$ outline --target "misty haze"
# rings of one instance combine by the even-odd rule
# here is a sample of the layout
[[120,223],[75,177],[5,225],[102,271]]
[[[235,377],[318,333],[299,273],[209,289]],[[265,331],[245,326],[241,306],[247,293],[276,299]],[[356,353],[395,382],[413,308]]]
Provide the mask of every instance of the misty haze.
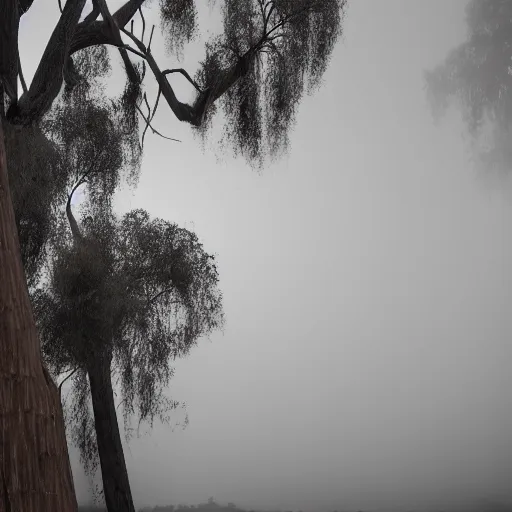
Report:
[[[470,62],[459,63],[452,51],[467,42],[485,4],[495,6],[505,47],[512,48],[512,0],[350,0],[344,10],[342,30],[318,90],[299,101],[287,152],[255,170],[245,158],[225,149],[221,121],[215,121],[204,146],[188,124],[178,122],[163,97],[151,125],[171,141],[148,129],[144,141],[140,178],[135,189],[124,185],[115,196],[113,209],[118,218],[138,208],[196,234],[205,251],[214,256],[225,322],[201,337],[186,356],[171,362],[174,373],[164,395],[180,404],[170,412],[168,425],[156,419],[153,426],[134,418],[129,433],[118,411],[127,470],[136,509],[146,512],[350,512],[512,512],[512,160],[510,124],[512,120],[511,73],[504,70],[496,99],[480,98],[482,132],[474,133],[461,83],[447,70],[451,65],[471,81]],[[20,56],[26,81],[31,80],[60,13],[56,0],[37,0],[20,21]],[[204,56],[205,40],[222,26],[216,7],[199,6],[199,37],[184,46],[182,61],[168,55],[160,28],[155,28],[151,50],[162,68],[184,68],[193,76]],[[68,442],[76,495],[82,511],[103,507],[101,471],[88,476],[68,431]],[[119,96],[125,83],[121,58],[114,52],[106,93]],[[192,102],[196,91],[183,75],[167,75],[180,101]],[[87,187],[79,188],[71,201],[77,218],[88,208]],[[144,91],[153,106],[159,87],[149,71]],[[155,2],[144,9],[147,33],[159,17]],[[488,44],[482,66],[499,66]],[[121,407],[119,386],[114,379],[115,404]],[[113,13],[125,0],[108,0]],[[61,391],[71,401],[71,387],[67,381]],[[82,19],[93,7],[88,0]],[[134,33],[142,29],[137,16]]]

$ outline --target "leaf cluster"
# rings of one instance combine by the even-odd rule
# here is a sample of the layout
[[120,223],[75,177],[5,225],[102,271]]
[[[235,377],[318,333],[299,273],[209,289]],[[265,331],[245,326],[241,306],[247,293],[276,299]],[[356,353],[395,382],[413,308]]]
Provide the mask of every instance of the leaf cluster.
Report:
[[309,94],[317,89],[326,70],[336,42],[341,34],[341,23],[346,0],[233,0],[227,0],[222,3],[223,33],[211,39],[206,46],[206,55],[195,78],[203,89],[216,89],[225,70],[239,66],[245,67],[240,77],[220,98],[220,106],[225,119],[222,147],[233,147],[236,156],[238,152],[256,167],[262,167],[266,155],[273,159],[286,152],[289,146],[289,133],[295,122],[297,107],[305,93]]
[[84,400],[87,394],[85,376],[98,354],[106,350],[113,355],[112,371],[118,378],[121,394],[126,431],[133,416],[138,413],[139,423],[146,420],[152,425],[155,417],[168,422],[168,412],[180,404],[167,398],[163,392],[174,373],[169,361],[186,355],[201,336],[207,335],[223,325],[222,295],[218,289],[218,274],[213,257],[205,252],[194,233],[162,220],[152,219],[144,210],[134,210],[118,220],[112,215],[99,213],[83,218],[82,237],[79,242],[70,238],[55,251],[47,286],[36,291],[33,300],[44,354],[53,373],[62,374],[66,369],[79,368],[72,380],[73,393],[76,398],[70,418],[79,448],[85,450],[82,459],[91,469],[89,449],[93,450],[90,411]]

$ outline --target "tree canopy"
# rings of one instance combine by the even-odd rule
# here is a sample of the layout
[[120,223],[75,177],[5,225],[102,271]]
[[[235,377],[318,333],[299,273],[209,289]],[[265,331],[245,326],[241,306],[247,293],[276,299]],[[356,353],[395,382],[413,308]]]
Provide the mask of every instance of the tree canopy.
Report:
[[74,243],[71,237],[56,250],[48,285],[34,292],[33,303],[38,322],[43,352],[53,372],[59,375],[70,369],[78,369],[71,378],[73,401],[69,417],[72,424],[72,437],[79,448],[86,468],[93,472],[97,462],[93,421],[90,415],[87,373],[102,352],[107,351],[112,359],[112,370],[119,380],[125,423],[128,428],[132,415],[138,414],[138,420],[152,423],[155,416],[167,422],[169,411],[179,404],[166,398],[163,392],[173,374],[170,361],[186,355],[199,338],[223,325],[222,296],[217,287],[218,276],[213,257],[204,252],[195,234],[159,219],[152,219],[143,209],[127,213],[119,222],[112,216],[98,214],[84,218],[81,243]]
[[[137,181],[143,140],[148,128],[157,133],[151,123],[162,98],[178,120],[189,124],[205,137],[217,112],[224,114],[224,148],[231,148],[255,167],[287,150],[300,99],[319,87],[341,30],[346,0],[210,0],[210,6],[220,9],[223,31],[206,42],[204,57],[196,71],[160,67],[151,51],[155,26],[147,28],[142,7],[150,6],[150,0],[128,0],[113,13],[105,0],[92,0],[92,11],[85,13],[86,0],[58,1],[61,13],[30,84],[25,82],[18,47],[20,18],[31,9],[33,0],[3,0],[0,27],[0,126],[7,125],[7,152],[14,191],[15,218],[9,201],[0,202],[0,228],[15,248],[17,227],[23,245],[22,254],[38,319],[43,350],[54,373],[72,367],[76,401],[71,417],[85,464],[94,465],[94,431],[88,409],[87,374],[97,423],[104,433],[95,440],[105,443],[115,438],[116,447],[109,453],[112,473],[126,474],[113,403],[111,365],[120,379],[126,419],[137,410],[140,420],[150,420],[174,406],[161,393],[172,373],[168,359],[186,354],[199,337],[222,325],[221,296],[216,287],[218,277],[212,257],[203,251],[195,235],[163,220],[151,220],[147,212],[134,211],[117,220],[111,209],[112,194],[123,181]],[[200,32],[195,0],[159,0],[158,5],[167,51],[177,57]],[[107,80],[112,54],[107,47],[116,48],[125,68],[126,84],[120,99],[106,98],[100,85]],[[28,309],[17,308],[5,325],[28,325],[25,338],[16,331],[4,344],[6,348],[35,346],[36,334]],[[16,281],[0,299],[16,305],[25,291],[19,257],[11,250],[1,254]],[[112,477],[109,484],[114,499],[109,510],[133,510],[127,478]],[[52,504],[36,470],[21,483],[13,480],[1,493],[7,499],[13,488],[36,486],[47,511]],[[181,72],[196,93],[191,103],[179,101],[167,77]],[[72,197],[78,187],[88,184],[87,204],[80,224],[72,213]],[[151,75],[159,87],[154,107],[150,106],[144,87]],[[49,261],[45,284],[38,287],[42,263]],[[17,422],[2,438],[6,442],[17,436]],[[70,483],[55,499],[72,496]],[[133,22],[139,16],[143,27],[137,36]],[[1,160],[0,177],[6,184],[6,164]],[[65,227],[62,209],[64,203],[71,234]],[[145,126],[139,143],[139,114]],[[100,399],[103,391],[109,392],[107,404]],[[36,356],[31,359],[34,369],[39,364]],[[18,399],[15,412],[22,410]]]
[[[219,108],[225,117],[225,143],[253,163],[261,164],[265,155],[276,156],[287,148],[289,130],[293,125],[298,104],[305,93],[314,91],[320,84],[336,42],[341,33],[341,26],[346,0],[210,0],[210,5],[220,7],[223,23],[223,32],[207,41],[204,58],[195,74],[182,69],[161,69],[151,51],[153,29],[149,38],[144,21],[142,34],[137,38],[129,22],[138,14],[143,17],[143,0],[129,0],[112,15],[105,0],[94,0],[92,11],[79,23],[86,0],[69,0],[65,5],[30,86],[18,98],[16,78],[20,69],[16,43],[9,45],[8,68],[0,69],[10,103],[5,117],[13,124],[31,124],[48,112],[60,92],[63,79],[70,90],[79,82],[80,73],[76,72],[78,61],[92,60],[80,54],[85,50],[103,45],[118,47],[127,71],[128,82],[132,87],[143,86],[145,74],[133,64],[132,59],[141,59],[159,85],[159,92],[178,119],[203,130],[211,126],[212,117]],[[169,52],[174,55],[180,54],[186,44],[201,32],[197,24],[197,8],[194,0],[160,0],[159,5],[161,22]],[[176,72],[182,73],[196,90],[196,97],[192,104],[181,103],[177,98],[166,76]],[[4,21],[3,42],[11,42],[17,34],[18,18]],[[140,107],[140,95],[132,94],[125,97],[133,110]],[[27,0],[23,14],[31,7],[31,1]],[[7,0],[14,8],[18,0]],[[96,49],[94,59],[102,61]]]
[[512,3],[507,0],[470,0],[466,8],[467,39],[450,51],[443,63],[425,74],[428,97],[435,116],[439,117],[453,104],[460,109],[474,144],[479,162],[489,169],[509,170],[512,166],[511,131],[512,115]]

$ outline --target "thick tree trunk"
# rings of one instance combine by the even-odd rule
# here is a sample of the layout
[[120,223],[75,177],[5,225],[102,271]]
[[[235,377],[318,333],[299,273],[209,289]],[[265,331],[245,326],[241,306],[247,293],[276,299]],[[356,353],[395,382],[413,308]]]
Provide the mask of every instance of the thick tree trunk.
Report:
[[77,512],[77,505],[67,447],[62,409],[56,386],[42,364],[39,341],[30,302],[22,263],[19,243],[8,180],[2,121],[0,116],[0,512]]
[[102,475],[104,496],[108,512],[134,512],[134,508],[121,440],[115,406],[111,375],[111,356],[104,354],[99,355],[88,370],[95,423],[95,428]]

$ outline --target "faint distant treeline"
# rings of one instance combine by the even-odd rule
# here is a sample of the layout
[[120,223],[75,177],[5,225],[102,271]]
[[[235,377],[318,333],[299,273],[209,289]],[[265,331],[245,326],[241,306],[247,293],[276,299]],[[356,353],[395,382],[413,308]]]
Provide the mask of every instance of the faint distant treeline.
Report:
[[[220,505],[210,498],[207,503],[196,505],[173,505],[157,506],[151,507],[147,506],[139,509],[138,512],[260,512],[262,511],[248,510],[240,508],[233,503],[229,503],[226,505]],[[503,503],[497,500],[485,499],[479,499],[474,505],[463,510],[459,509],[453,512],[512,512],[512,503]],[[107,512],[106,508],[90,506],[78,506],[78,512]],[[432,510],[431,512],[449,512],[449,509]],[[281,511],[264,511],[267,512],[283,512]],[[342,512],[341,508],[334,512]],[[361,509],[357,512],[363,512]],[[413,508],[410,512],[414,512]]]
[[[217,503],[211,497],[207,503],[196,505],[164,505],[166,506],[159,505],[152,507],[147,506],[139,509],[138,512],[257,512],[253,510],[248,511],[238,507],[233,503],[229,503],[226,505],[221,505]],[[107,509],[102,507],[86,506],[78,506],[78,512],[107,512]]]

